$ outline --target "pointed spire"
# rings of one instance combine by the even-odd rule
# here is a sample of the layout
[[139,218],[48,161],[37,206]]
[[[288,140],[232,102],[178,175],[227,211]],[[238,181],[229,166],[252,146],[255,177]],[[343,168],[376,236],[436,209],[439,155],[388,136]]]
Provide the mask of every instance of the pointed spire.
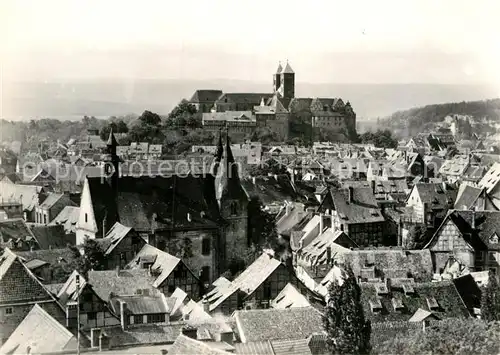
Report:
[[287,61],[286,66],[284,68],[281,73],[286,74],[294,74],[294,72],[289,63],[287,59]]
[[276,69],[276,74],[281,74],[281,73],[283,69],[282,64],[281,66],[281,61],[279,61],[279,64],[277,70]]
[[114,135],[113,133],[113,129],[111,128],[108,140],[107,141],[107,146],[116,146],[118,145]]

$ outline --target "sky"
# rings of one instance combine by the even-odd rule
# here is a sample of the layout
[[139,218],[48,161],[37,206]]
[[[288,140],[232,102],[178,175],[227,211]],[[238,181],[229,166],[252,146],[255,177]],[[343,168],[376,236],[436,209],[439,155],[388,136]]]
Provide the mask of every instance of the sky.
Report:
[[487,83],[500,85],[500,26],[498,22],[499,0],[351,0],[347,1],[325,0],[294,1],[268,0],[184,0],[180,1],[156,0],[0,0],[0,59],[2,80],[53,80],[115,78],[198,79],[226,78],[242,80],[267,81],[279,62],[289,60],[297,75],[297,81],[316,83],[332,82],[347,83],[433,83],[454,84]]

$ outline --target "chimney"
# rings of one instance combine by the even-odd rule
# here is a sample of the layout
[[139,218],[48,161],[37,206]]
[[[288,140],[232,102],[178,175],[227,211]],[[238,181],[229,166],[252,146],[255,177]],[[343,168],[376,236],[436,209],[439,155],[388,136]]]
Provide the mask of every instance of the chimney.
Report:
[[210,311],[210,304],[207,299],[202,300],[203,310],[207,313],[211,312]]
[[376,184],[375,180],[371,180],[371,186],[372,192],[375,196],[376,190]]
[[403,226],[403,222],[400,216],[398,223],[397,240],[397,246],[402,246],[402,242]]
[[122,329],[124,330],[127,328],[128,322],[128,315],[125,313],[128,313],[127,305],[125,301],[120,300],[120,320]]
[[348,198],[348,202],[351,203],[352,203],[353,199],[354,189],[352,186],[349,186],[348,190],[349,190]]
[[331,247],[329,245],[326,250],[327,260],[327,265],[329,265],[329,267],[332,263]]
[[100,342],[99,340],[101,332],[101,329],[99,328],[92,328],[91,331],[91,348],[95,348],[99,346]]
[[320,213],[319,216],[319,234],[320,236],[323,232],[324,226],[324,218],[323,213]]
[[403,155],[404,153],[404,159],[407,164],[408,161],[408,154],[407,150],[404,150]]
[[193,339],[197,339],[197,328],[192,326],[186,325],[181,329],[181,333],[186,336]]
[[442,189],[445,193],[447,190],[447,185],[445,181],[442,181]]
[[475,211],[472,211],[471,227],[473,230],[476,229],[476,223],[475,218],[476,220]]

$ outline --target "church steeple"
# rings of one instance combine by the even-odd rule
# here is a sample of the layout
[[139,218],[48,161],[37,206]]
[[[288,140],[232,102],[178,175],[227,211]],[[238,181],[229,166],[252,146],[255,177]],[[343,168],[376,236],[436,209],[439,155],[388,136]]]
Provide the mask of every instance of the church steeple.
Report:
[[225,143],[223,145],[222,132],[221,130],[219,137],[219,141],[215,158],[214,174],[215,178],[215,184],[216,198],[219,202],[225,196],[232,198],[238,198],[241,188],[239,180],[238,167],[236,163],[231,148],[230,139],[226,130],[226,136]]
[[[120,160],[117,154],[117,148],[118,144],[114,135],[112,128],[111,130],[106,145],[107,158],[105,164],[105,173],[107,178],[110,179],[111,186],[115,189],[117,184],[119,172],[119,164]],[[111,171],[111,165],[114,168]]]
[[292,100],[295,96],[295,74],[287,59],[287,62],[280,75],[280,80],[282,88],[281,88],[280,92],[283,98],[287,100]]
[[280,88],[281,84],[281,73],[283,69],[283,68],[280,61],[279,64],[275,74],[273,76],[273,92],[277,92]]

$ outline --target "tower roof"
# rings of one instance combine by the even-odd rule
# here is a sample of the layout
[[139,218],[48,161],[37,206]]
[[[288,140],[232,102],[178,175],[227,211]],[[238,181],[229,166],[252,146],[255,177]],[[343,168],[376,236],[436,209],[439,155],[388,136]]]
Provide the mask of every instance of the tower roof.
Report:
[[219,201],[225,194],[234,197],[239,197],[242,191],[240,186],[237,166],[231,148],[230,141],[227,131],[226,134],[226,141],[223,145],[222,138],[222,130],[220,133],[218,146],[215,161],[214,172],[215,177],[216,197]]
[[113,133],[113,132],[112,128],[111,128],[108,140],[107,141],[107,146],[116,146],[118,145],[115,137]]
[[278,69],[277,67],[276,74],[280,74],[282,72],[283,68],[281,64],[281,62],[279,62]]
[[286,73],[290,74],[293,74],[294,72],[287,60],[286,66],[284,68],[281,73],[288,74]]

